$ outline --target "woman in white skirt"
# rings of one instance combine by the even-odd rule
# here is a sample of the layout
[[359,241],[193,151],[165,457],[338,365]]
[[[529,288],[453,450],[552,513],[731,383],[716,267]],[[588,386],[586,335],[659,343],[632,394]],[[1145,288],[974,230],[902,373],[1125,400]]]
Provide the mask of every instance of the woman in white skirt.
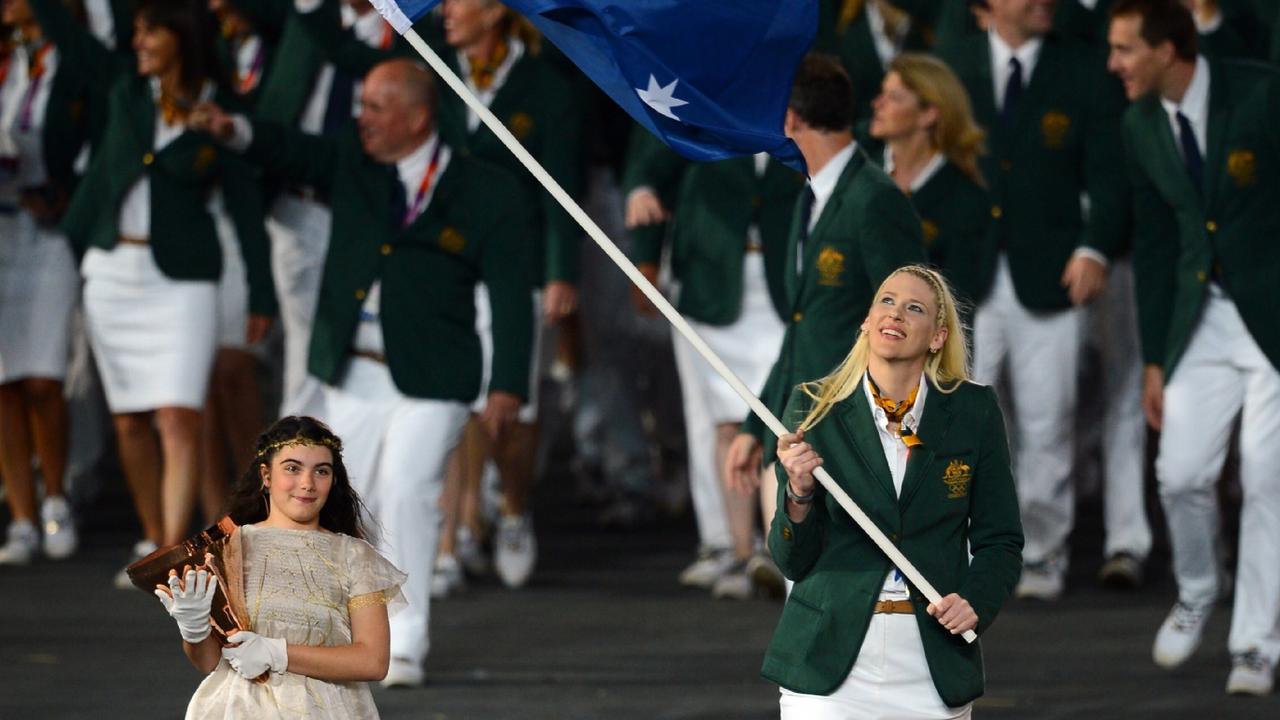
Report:
[[66,51],[68,63],[85,73],[94,87],[109,88],[107,123],[86,175],[73,198],[63,226],[75,246],[83,251],[84,299],[88,331],[114,422],[122,464],[146,538],[134,548],[137,555],[158,544],[173,544],[188,536],[198,483],[201,416],[217,341],[217,283],[222,273],[222,251],[210,206],[212,193],[219,188],[237,230],[249,285],[249,309],[255,315],[270,316],[275,310],[258,186],[244,162],[223,152],[211,136],[187,129],[188,116],[198,101],[214,99],[234,107],[236,98],[216,83],[219,65],[212,45],[216,29],[203,0],[142,0],[133,16],[137,76],[73,21],[60,0],[30,0],[47,33]]
[[[0,468],[12,517],[5,544],[0,549],[0,564],[29,562],[42,542],[45,555],[63,559],[76,551],[77,537],[63,489],[68,443],[68,420],[62,385],[67,369],[71,318],[80,289],[70,244],[56,228],[74,180],[73,161],[85,138],[83,86],[62,65],[58,50],[46,37],[26,0],[8,0],[0,5],[0,20],[13,31],[0,64]],[[36,456],[44,481],[44,500],[39,505],[31,458]]]
[[[993,389],[967,382],[967,345],[951,291],[938,272],[912,264],[893,272],[877,290],[859,337],[846,359],[831,375],[795,389],[782,419],[797,431],[779,438],[779,499],[768,542],[774,557],[794,586],[765,659],[762,674],[781,685],[781,715],[786,720],[927,720],[971,717],[971,702],[985,690],[981,647],[960,637],[965,631],[986,632],[1013,589],[1020,573],[1023,538],[1002,418]],[[836,481],[942,595],[938,603],[928,602],[815,479],[812,472],[825,464]]]

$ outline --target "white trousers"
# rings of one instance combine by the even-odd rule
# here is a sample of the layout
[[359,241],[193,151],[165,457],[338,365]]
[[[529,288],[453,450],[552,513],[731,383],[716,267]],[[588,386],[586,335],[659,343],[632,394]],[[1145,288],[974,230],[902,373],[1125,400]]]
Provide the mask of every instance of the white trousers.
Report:
[[780,707],[782,720],[940,720],[963,719],[972,717],[972,703],[956,708],[946,706],[937,693],[928,667],[915,615],[906,614],[874,614],[858,656],[848,677],[832,694],[826,696],[801,694],[781,689]]
[[1101,438],[1105,537],[1104,555],[1109,556],[1122,551],[1144,559],[1150,551],[1152,537],[1144,502],[1144,479],[1146,422],[1142,407],[1142,368],[1132,263],[1123,258],[1112,262],[1105,291],[1088,309],[1090,330],[1100,354],[1102,367],[1102,395],[1105,399]]
[[1218,595],[1217,556],[1215,550],[1219,514],[1215,484],[1224,463],[1235,418],[1241,413],[1240,473],[1243,492],[1235,596],[1229,646],[1232,653],[1258,648],[1275,661],[1280,655],[1280,510],[1280,375],[1256,344],[1230,298],[1213,286],[1183,358],[1166,382],[1162,432],[1156,466],[1162,503],[1168,520],[1179,597],[1183,602],[1202,605],[1215,601]]
[[378,547],[391,562],[409,575],[403,589],[408,605],[391,618],[391,656],[420,663],[429,652],[430,585],[439,536],[440,512],[438,506],[446,460],[459,440],[469,414],[465,403],[407,398],[398,391],[385,364],[354,357],[340,387],[323,386],[326,420],[344,443],[344,460],[352,483],[380,528]]
[[319,402],[322,398],[321,382],[306,372],[310,338],[331,230],[331,211],[326,205],[284,194],[274,203],[267,225],[271,241],[272,274],[278,298],[280,319],[284,334],[284,384],[280,412],[281,416],[304,414],[323,415]]
[[1013,413],[1014,468],[1025,538],[1024,559],[1029,563],[1055,558],[1065,563],[1066,541],[1074,523],[1074,491],[1071,478],[1078,367],[1083,328],[1083,314],[1078,308],[1043,313],[1026,310],[1016,297],[1006,257],[1001,255],[990,297],[977,308],[974,333],[974,368],[977,381],[995,386],[1003,366],[1008,372],[1009,397],[1004,400]]
[[[719,469],[716,456],[717,426],[724,423],[738,423],[748,413],[748,406],[679,333],[673,330],[673,351],[680,380],[687,446],[690,492],[702,548],[728,549],[732,544]],[[780,347],[785,329],[774,308],[768,290],[762,253],[747,253],[744,258],[742,311],[737,320],[728,326],[713,326],[689,320],[694,330],[748,388],[757,391],[763,386]]]

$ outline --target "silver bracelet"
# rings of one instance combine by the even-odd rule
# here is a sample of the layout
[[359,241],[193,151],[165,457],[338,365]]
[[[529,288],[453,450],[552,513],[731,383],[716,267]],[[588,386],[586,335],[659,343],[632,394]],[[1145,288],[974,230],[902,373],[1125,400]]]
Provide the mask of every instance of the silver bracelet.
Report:
[[798,505],[806,505],[813,502],[816,491],[816,489],[805,495],[798,495],[793,491],[789,481],[788,481],[785,488],[786,496],[790,501]]

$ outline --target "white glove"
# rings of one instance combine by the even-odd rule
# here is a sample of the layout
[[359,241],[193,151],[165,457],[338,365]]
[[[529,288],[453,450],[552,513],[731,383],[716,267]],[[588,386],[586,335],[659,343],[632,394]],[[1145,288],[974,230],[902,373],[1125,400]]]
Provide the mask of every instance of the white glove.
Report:
[[235,644],[222,648],[221,655],[235,671],[246,679],[254,680],[268,670],[281,674],[287,670],[288,662],[286,640],[264,637],[248,631],[242,631],[229,636],[228,641]]
[[157,586],[155,594],[178,625],[183,639],[190,644],[201,643],[211,632],[210,611],[217,584],[217,578],[204,569],[198,571],[190,570],[186,573],[184,582],[180,583],[179,577],[175,574],[168,578],[169,591]]

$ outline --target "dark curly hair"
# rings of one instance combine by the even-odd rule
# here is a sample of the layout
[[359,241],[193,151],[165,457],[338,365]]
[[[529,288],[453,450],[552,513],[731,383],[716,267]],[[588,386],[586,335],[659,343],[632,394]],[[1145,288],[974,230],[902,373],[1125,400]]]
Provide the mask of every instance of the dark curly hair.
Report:
[[290,416],[278,420],[256,439],[252,462],[233,488],[227,504],[227,513],[239,526],[264,521],[268,515],[268,503],[264,502],[263,487],[260,469],[264,465],[269,468],[277,452],[291,440],[297,439],[331,448],[333,469],[333,482],[326,501],[320,512],[319,523],[322,528],[365,540],[368,536],[364,520],[367,514],[363,503],[351,485],[342,457],[340,440],[326,425],[312,417],[302,416]]

